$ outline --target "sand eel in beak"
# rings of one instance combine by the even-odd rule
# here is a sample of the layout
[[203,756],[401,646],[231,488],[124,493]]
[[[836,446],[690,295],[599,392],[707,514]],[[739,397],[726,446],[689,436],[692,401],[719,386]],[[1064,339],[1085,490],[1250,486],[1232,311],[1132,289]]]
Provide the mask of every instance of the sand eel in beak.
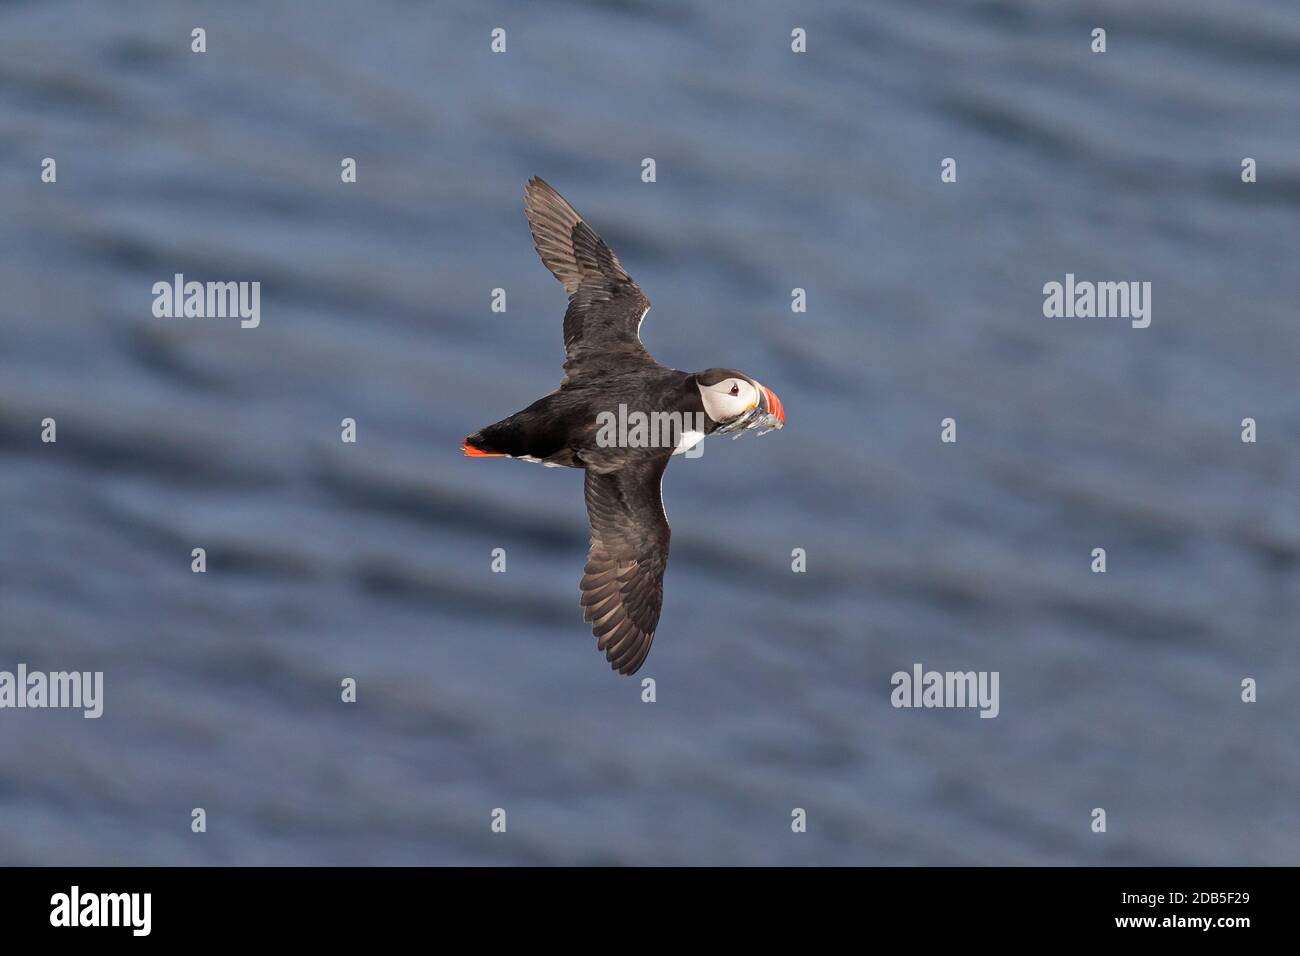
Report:
[[526,213],[538,255],[570,295],[563,326],[566,357],[561,387],[518,412],[465,438],[462,452],[469,457],[507,457],[585,470],[585,497],[591,528],[590,548],[580,586],[583,615],[611,666],[622,674],[634,674],[646,660],[661,613],[670,531],[661,497],[662,476],[672,455],[689,452],[709,434],[781,428],[785,421],[783,404],[773,391],[741,372],[720,367],[689,374],[660,365],[642,345],[638,332],[651,303],[609,247],[556,191],[535,177],[526,186]]

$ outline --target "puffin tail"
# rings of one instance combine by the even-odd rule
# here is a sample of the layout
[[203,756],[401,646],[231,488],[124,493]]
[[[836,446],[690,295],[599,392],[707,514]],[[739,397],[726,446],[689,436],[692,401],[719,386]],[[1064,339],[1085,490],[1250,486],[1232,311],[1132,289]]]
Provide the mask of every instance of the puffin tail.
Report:
[[467,457],[508,457],[504,454],[499,452],[492,451],[487,448],[483,447],[485,443],[481,432],[466,438],[463,443],[463,454]]

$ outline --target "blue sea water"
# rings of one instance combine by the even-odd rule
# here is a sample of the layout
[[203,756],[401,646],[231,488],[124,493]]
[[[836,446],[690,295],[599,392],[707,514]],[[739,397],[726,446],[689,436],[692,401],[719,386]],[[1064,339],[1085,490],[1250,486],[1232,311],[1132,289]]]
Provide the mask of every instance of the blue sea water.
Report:
[[[1299,12],[1293,2],[1156,2],[596,3],[80,3],[0,3],[0,669],[103,670],[106,712],[0,710],[0,864],[1295,864],[1297,856],[1300,577],[1297,214],[1300,210]],[[597,228],[654,302],[642,336],[665,365],[742,368],[782,396],[787,428],[673,462],[663,488],[674,535],[663,617],[646,669],[633,681],[609,672],[576,607],[588,531],[578,473],[460,457],[460,439],[557,386],[564,292],[536,259],[522,211],[523,182],[543,175]],[[180,273],[200,280],[260,280],[262,324],[153,318],[151,285]],[[1000,716],[891,708],[890,674],[925,668],[1000,672]],[[1152,322],[1044,318],[1042,286],[1065,278],[1152,282]],[[358,159],[356,184],[339,182],[342,157]],[[790,53],[793,27],[808,30],[808,53]],[[42,158],[57,159],[58,183],[40,183]],[[1240,182],[1242,157],[1258,161],[1258,183]],[[191,573],[191,548],[207,549],[208,572]],[[1107,574],[1089,572],[1093,548],[1107,549]],[[940,183],[942,158],[957,159],[957,183]],[[1095,26],[1107,28],[1108,52],[1089,52]],[[193,27],[207,29],[207,53],[189,51]],[[39,442],[43,418],[57,420],[57,444]],[[506,549],[508,573],[490,573],[492,549]],[[507,29],[507,53],[489,52],[494,27]],[[1240,701],[1243,678],[1258,680],[1258,703]],[[358,443],[339,442],[344,417],[357,421]],[[794,807],[808,811],[808,833],[790,832]],[[1240,442],[1244,417],[1258,420],[1258,442]],[[357,703],[340,702],[342,678],[357,680]],[[207,833],[190,832],[192,808],[207,810]],[[496,807],[508,811],[507,834],[488,830]],[[508,312],[490,311],[492,289],[507,289]],[[1094,807],[1107,809],[1107,833],[1090,832]],[[808,312],[790,312],[794,287],[807,290]],[[656,680],[656,703],[642,703],[641,676]],[[807,573],[791,573],[792,549],[807,551]]]

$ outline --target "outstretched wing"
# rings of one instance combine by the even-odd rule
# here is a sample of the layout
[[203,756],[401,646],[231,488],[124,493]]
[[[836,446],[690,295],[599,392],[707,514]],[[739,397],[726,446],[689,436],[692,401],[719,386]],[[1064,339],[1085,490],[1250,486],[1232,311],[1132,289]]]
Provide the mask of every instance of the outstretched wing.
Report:
[[661,483],[669,455],[635,460],[617,472],[602,474],[586,470],[585,495],[591,526],[590,552],[580,584],[584,620],[591,623],[598,649],[603,651],[612,668],[625,675],[637,672],[650,650],[662,608],[663,578],[669,550],[670,530],[662,504]]
[[639,340],[640,323],[651,306],[649,300],[626,272],[611,249],[551,186],[536,176],[526,186],[526,210],[534,242],[541,260],[563,284],[571,299],[564,320],[566,381],[617,367],[654,361]]

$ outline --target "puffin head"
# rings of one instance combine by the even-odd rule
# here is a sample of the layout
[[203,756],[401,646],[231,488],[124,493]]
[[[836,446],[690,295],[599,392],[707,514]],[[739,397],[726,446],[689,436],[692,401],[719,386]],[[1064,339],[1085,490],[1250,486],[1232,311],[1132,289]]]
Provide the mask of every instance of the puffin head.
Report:
[[712,368],[694,374],[694,384],[698,390],[711,431],[738,431],[749,428],[780,429],[784,423],[784,408],[778,397],[770,390],[754,379],[736,370],[723,368]]

